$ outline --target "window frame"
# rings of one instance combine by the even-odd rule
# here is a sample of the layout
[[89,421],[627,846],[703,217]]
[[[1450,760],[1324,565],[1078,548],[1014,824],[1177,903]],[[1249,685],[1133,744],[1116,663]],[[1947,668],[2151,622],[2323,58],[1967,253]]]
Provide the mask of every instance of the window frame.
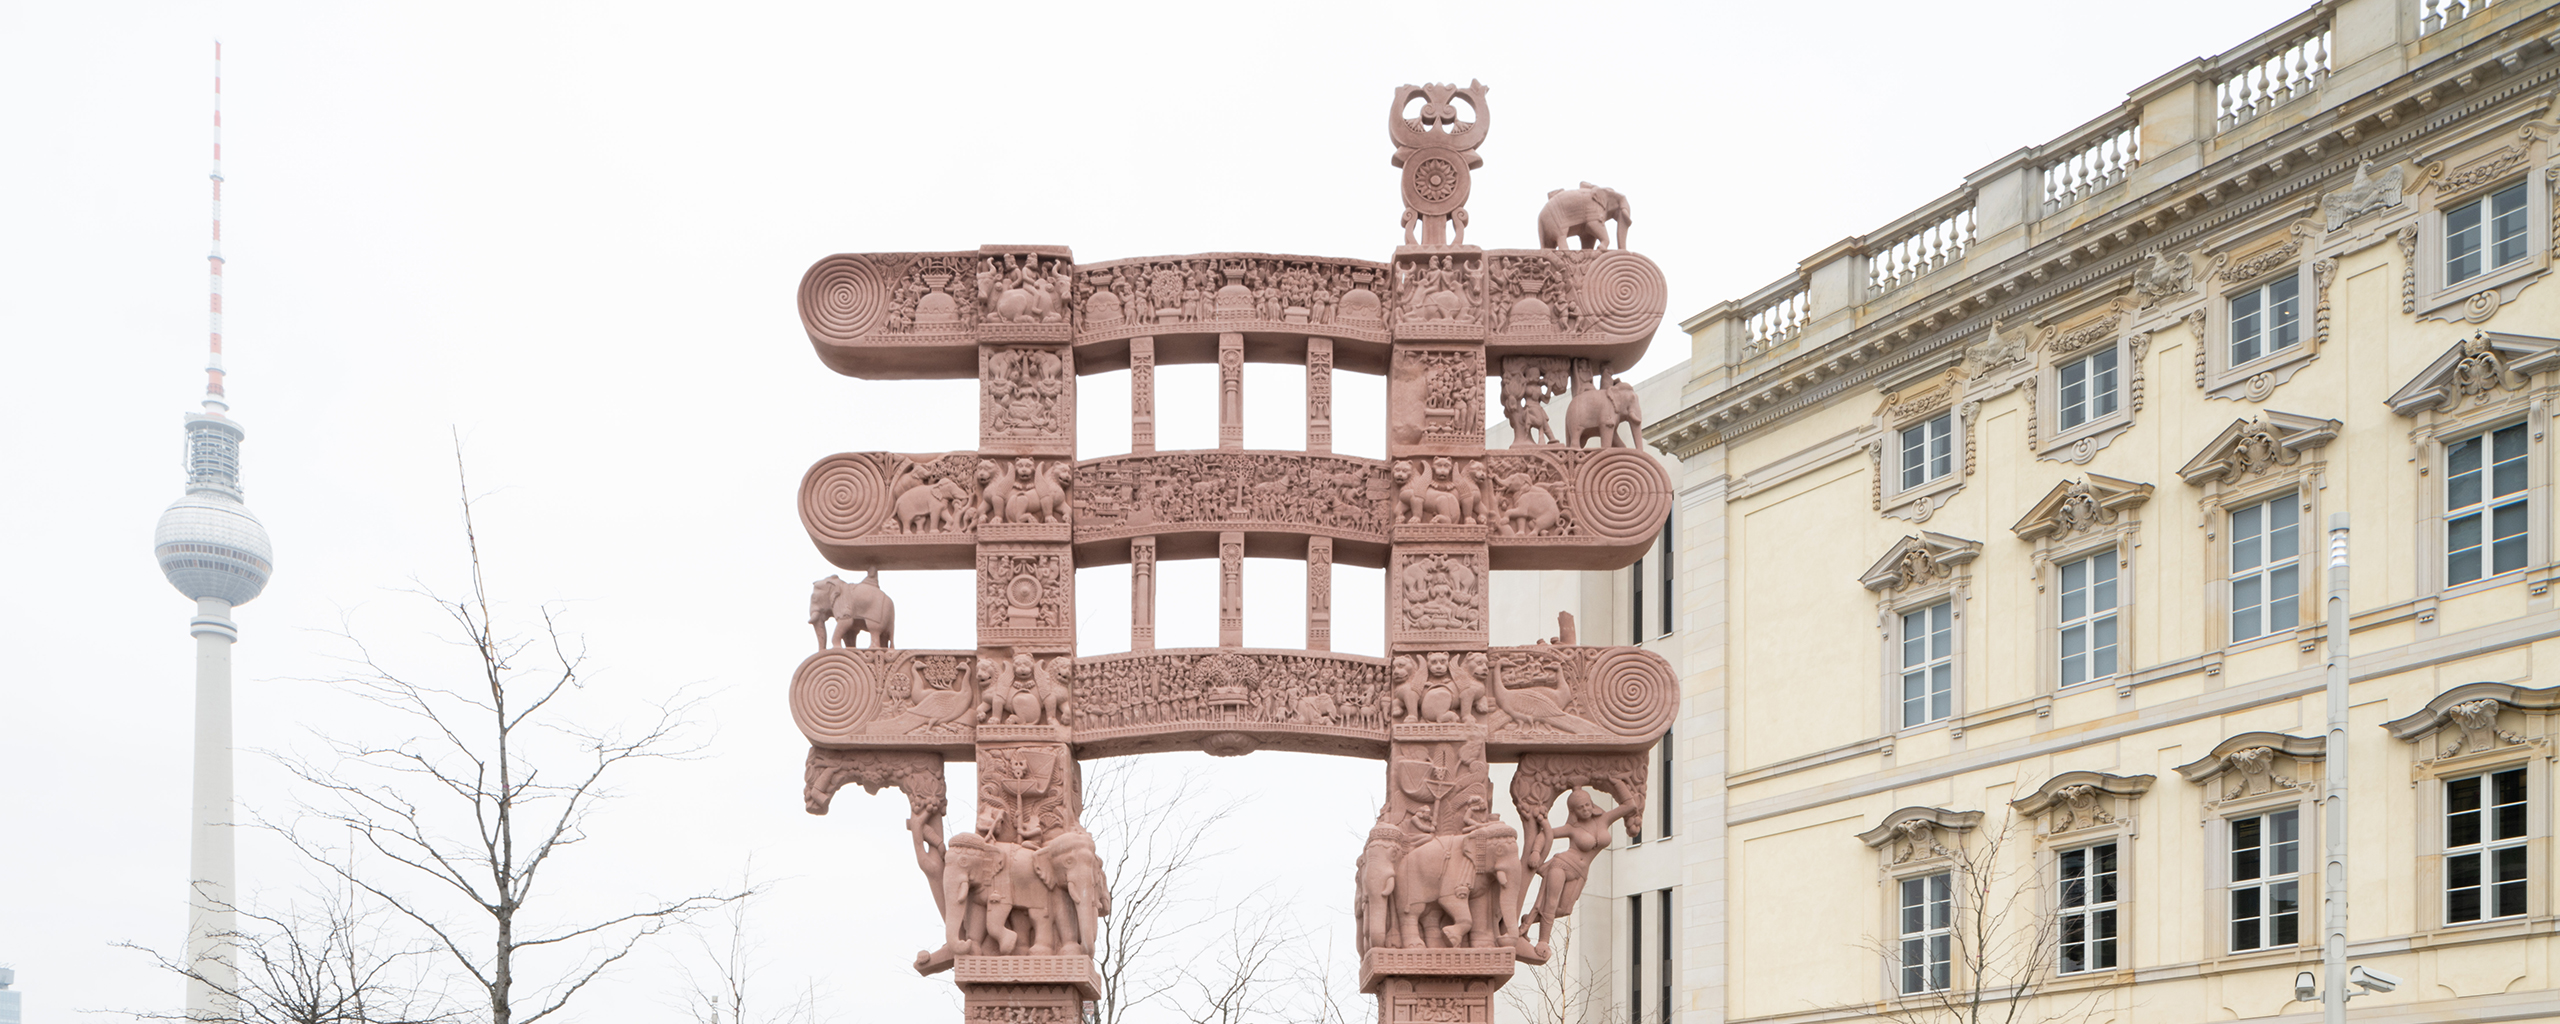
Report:
[[[2185,317],[2195,338],[2197,383],[2208,399],[2263,402],[2318,356],[2327,343],[2331,285],[2336,277],[2336,257],[2322,255],[2319,244],[2324,235],[2319,221],[2299,218],[2277,229],[2232,244],[2213,254],[2205,286],[2206,301]],[[2247,360],[2236,359],[2233,349],[2239,325],[2233,306],[2247,295],[2262,296],[2288,276],[2295,283],[2297,342],[2282,348],[2267,348]]]
[[[2222,600],[2219,604],[2219,616],[2226,648],[2254,647],[2280,638],[2298,636],[2306,629],[2321,626],[2307,612],[2311,610],[2316,559],[2309,557],[2315,535],[2310,516],[2313,504],[2302,489],[2285,480],[2284,485],[2250,494],[2236,501],[2221,503],[2216,510],[2220,527],[2213,536]],[[2271,602],[2263,599],[2257,603],[2260,630],[2247,638],[2238,635],[2240,571],[2234,568],[2239,514],[2253,509],[2272,509],[2280,502],[2294,517],[2295,544],[2291,555],[2281,560],[2261,555],[2257,567],[2248,574],[2264,580],[2273,575],[2280,561],[2290,561],[2295,576],[2295,622],[2289,627],[2276,628],[2266,612]],[[2259,530],[2262,540],[2269,531],[2263,527]]]
[[[2041,338],[2036,375],[2023,383],[2030,404],[2029,443],[2036,459],[2085,465],[2132,426],[2143,407],[2146,384],[2146,362],[2155,325],[2139,329],[2129,327],[2135,318],[2129,299],[2119,299],[2102,309],[2096,318],[2084,318],[2066,335],[2061,328],[2047,328]],[[2066,427],[2061,422],[2064,370],[2110,348],[2116,352],[2116,401],[2113,408]],[[2071,337],[2087,331],[2098,331],[2107,336],[2072,344]]]
[[[1939,480],[1955,475],[1958,468],[1955,444],[1957,431],[1955,410],[1948,409],[1895,429],[1894,436],[1896,493],[1914,491]],[[1910,436],[1915,432],[1921,433],[1920,478],[1912,479],[1914,451]],[[1936,437],[1929,436],[1930,428],[1939,428]]]
[[[2414,903],[2416,932],[2425,935],[2449,932],[2486,932],[2495,936],[2531,934],[2547,925],[2554,906],[2549,879],[2554,827],[2551,799],[2555,742],[2560,736],[2560,686],[2538,688],[2486,681],[2463,684],[2438,693],[2414,713],[2383,725],[2403,743],[2415,798],[2409,820],[2416,859]],[[2457,922],[2447,920],[2446,782],[2501,772],[2522,767],[2527,789],[2524,844],[2527,858],[2526,915]],[[2487,719],[2463,715],[2467,706],[2474,709],[2489,704]],[[2534,880],[2536,857],[2545,879]]]
[[[2459,200],[2441,205],[2434,211],[2441,243],[2436,266],[2443,288],[2456,289],[2507,271],[2530,260],[2533,247],[2531,186],[2529,179],[2515,178],[2496,185],[2465,193]],[[2496,224],[2495,204],[2510,193],[2516,194],[2522,204],[2514,211],[2523,230],[2515,236],[2520,250],[2514,258],[2494,264],[2485,262],[2494,246],[2508,236],[2491,234]],[[2484,256],[2482,266],[2457,279],[2452,266],[2457,230],[2452,223],[2457,216],[2472,210],[2479,211],[2480,219],[2465,230],[2479,231],[2481,236],[2473,241],[2470,255]]]
[[[1958,897],[1963,890],[1953,884],[1957,866],[1938,862],[1927,869],[1895,875],[1890,880],[1887,901],[1894,928],[1893,954],[1888,960],[1888,986],[1895,999],[1932,995],[1953,990],[1961,980],[1956,975],[1957,964],[1953,949],[1957,919],[1965,910]],[[1926,959],[1921,966],[1923,986],[1916,989],[1906,987],[1905,980],[1911,966],[1904,953],[1914,941],[1920,942]],[[1905,929],[1911,909],[1906,890],[1915,883],[1920,886],[1923,928],[1916,932]],[[1929,925],[1928,908],[1942,903],[1946,909],[1944,924]],[[1942,941],[1948,956],[1942,961],[1930,956],[1927,943],[1934,938]],[[1943,879],[1947,897],[1942,901],[1929,898],[1931,882]],[[1941,972],[1936,986],[1927,985],[1932,970]]]
[[[1874,464],[1871,505],[1881,516],[1924,523],[1962,488],[1975,469],[1975,431],[1979,402],[1967,394],[1968,379],[1959,365],[1931,371],[1892,386],[1875,415],[1866,447]],[[1911,486],[1903,486],[1902,433],[1943,418],[1948,420],[1947,443],[1950,472],[1929,477]]]
[[[2269,945],[2247,950],[2233,950],[2230,916],[2234,878],[2230,822],[2287,811],[2298,814],[2301,858],[2296,878],[2303,894],[2317,892],[2323,867],[2318,851],[2324,835],[2320,799],[2326,756],[2324,739],[2260,731],[2230,736],[2199,760],[2176,769],[2200,790],[2202,815],[2198,820],[2203,841],[2203,905],[2210,910],[2202,919],[2200,939],[2209,961],[2233,958],[2289,958],[2319,946],[2319,899],[2305,898],[2298,909],[2296,946]],[[2250,771],[2238,757],[2253,748],[2265,750],[2263,769]]]
[[[2547,149],[2549,143],[2529,137],[2493,147],[2484,141],[2459,152],[2418,160],[2422,169],[2412,193],[2424,196],[2407,231],[2411,239],[2403,243],[2404,289],[2414,293],[2404,304],[2404,311],[2426,320],[2485,324],[2504,304],[2516,301],[2522,291],[2552,267],[2551,201],[2545,169],[2549,159],[2536,153],[2537,145]],[[2483,268],[2479,274],[2455,282],[2448,273],[2450,216],[2475,202],[2484,202],[2516,185],[2524,185],[2525,257],[2506,265]]]
[[[2218,850],[2223,870],[2219,920],[2222,927],[2223,950],[2231,956],[2303,948],[2318,929],[2304,926],[2315,917],[2303,897],[2308,882],[2316,878],[2316,873],[2308,869],[2312,810],[2300,799],[2218,816],[2222,842]],[[2291,814],[2294,824],[2293,871],[2275,871],[2266,866],[2269,851],[2275,844],[2264,838],[2276,818]],[[2273,936],[2275,914],[2270,908],[2274,887],[2287,883],[2294,887],[2294,942],[2282,943]],[[2258,822],[2261,838],[2256,845],[2260,866],[2257,874],[2246,879],[2240,878],[2238,831],[2242,822]],[[2243,891],[2258,893],[2259,910],[2253,917],[2262,930],[2255,945],[2243,949],[2239,944],[2237,934],[2241,921],[2237,906]]]
[[[1952,730],[1952,737],[1960,740],[1967,707],[1968,621],[1971,564],[1981,553],[1980,543],[1924,531],[1904,538],[1889,548],[1861,582],[1877,594],[1878,659],[1876,666],[1880,698],[1875,726],[1887,737],[1944,727]],[[1901,696],[1903,692],[1903,616],[1942,602],[1949,606],[1950,630],[1948,658],[1950,687],[1948,716],[1913,726],[1903,725]],[[1934,571],[1908,571],[1903,562],[1923,556]]]
[[[2054,901],[2055,939],[2053,971],[2058,979],[2105,975],[2127,968],[2124,952],[2124,845],[2120,836],[2110,835],[2061,847],[2053,853],[2054,883],[2050,890]],[[2071,922],[2080,921],[2084,962],[2079,969],[2068,969],[2065,950],[2073,946]],[[2104,943],[2111,959],[2107,964],[2097,964],[2089,953]],[[2094,924],[2103,915],[2109,929],[2104,939],[2094,937]],[[2103,849],[2108,867],[2101,873],[2094,865]],[[2075,880],[2070,865],[2076,855],[2083,867]],[[2074,903],[2075,882],[2082,896]],[[2103,877],[2103,889],[2096,884]]]
[[[2111,541],[2079,552],[2056,556],[2052,561],[2052,592],[2049,602],[2053,623],[2049,634],[2053,648],[2049,662],[2056,692],[2079,689],[2103,682],[2112,682],[2127,674],[2129,668],[2127,619],[2129,562],[2124,547]],[[2075,619],[2066,617],[2063,608],[2070,595],[2065,578],[2070,565],[2096,561],[2102,555],[2109,555],[2113,601],[2104,611],[2114,621],[2113,667],[2105,673],[2095,672],[2094,643],[2086,649],[2093,662],[2086,677],[2075,682],[2065,679],[2064,663],[2071,657],[2063,643],[2067,631],[2085,624],[2094,636],[2098,620],[2095,608]]]
[[[2436,778],[2438,802],[2435,825],[2441,842],[2441,879],[2437,887],[2439,920],[2447,927],[2512,923],[2532,918],[2533,777],[2528,764],[2516,763],[2450,773]],[[2514,776],[2524,791],[2517,805],[2518,832],[2510,837],[2496,834],[2498,802],[2495,779]],[[2453,908],[2458,878],[2453,864],[2458,858],[2479,858],[2471,885],[2459,887],[2477,892],[2476,916],[2456,921]],[[2450,837],[2456,814],[2477,813],[2479,834],[2474,841],[2457,846]],[[2497,890],[2507,884],[2521,885],[2520,908],[2508,913],[2497,913],[2497,903],[2504,895]],[[2456,784],[2477,783],[2474,807],[2456,808],[2451,793]],[[2512,851],[2521,876],[2510,879],[2499,872],[2500,854]]]
[[[2454,431],[2433,441],[2438,464],[2442,467],[2430,496],[2437,513],[2433,534],[2441,588],[2448,592],[2467,592],[2501,584],[2540,565],[2538,540],[2544,531],[2536,529],[2537,456],[2532,424],[2522,418]],[[2524,505],[2523,564],[2504,570],[2496,569],[2496,527],[2499,511],[2520,503]],[[2481,517],[2482,539],[2469,549],[2483,558],[2479,574],[2465,580],[2454,581],[2454,522],[2469,515]],[[2463,506],[2452,506],[2454,479],[2466,472],[2479,472],[2484,485],[2477,499]],[[2493,494],[2484,486],[2495,482],[2499,465],[2510,462],[2520,465],[2524,476],[2519,490]],[[2456,471],[2454,447],[2474,439],[2484,440],[2481,463],[2475,470]],[[2512,429],[2523,439],[2523,451],[2509,459],[2502,459],[2496,454],[2495,438]]]
[[[1888,713],[1897,723],[1896,732],[1914,731],[1952,720],[1956,713],[1956,693],[1961,690],[1956,652],[1961,631],[1957,621],[1956,597],[1950,593],[1895,613],[1895,651],[1897,656],[1894,677],[1895,710]],[[1925,657],[1917,668],[1924,672],[1943,668],[1946,684],[1943,713],[1926,715],[1918,722],[1911,721],[1909,713],[1911,676],[1915,667],[1911,662],[1911,619],[1944,609],[1944,627],[1932,626],[1930,634],[1943,634],[1943,649],[1924,650]],[[1923,695],[1924,710],[1940,696],[1933,684]]]

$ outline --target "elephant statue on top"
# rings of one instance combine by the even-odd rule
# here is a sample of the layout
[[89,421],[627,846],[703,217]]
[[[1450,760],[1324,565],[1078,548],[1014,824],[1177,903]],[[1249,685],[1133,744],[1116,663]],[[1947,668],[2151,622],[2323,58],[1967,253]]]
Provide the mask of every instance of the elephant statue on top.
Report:
[[1032,868],[1039,881],[1050,889],[1050,908],[1061,938],[1059,953],[1070,956],[1092,953],[1099,936],[1098,918],[1111,914],[1110,896],[1102,862],[1090,834],[1080,827],[1072,827],[1048,839],[1031,857]]
[[1625,196],[1615,190],[1581,182],[1579,188],[1553,190],[1538,217],[1539,246],[1548,249],[1563,249],[1567,238],[1580,239],[1584,249],[1606,249],[1611,247],[1607,221],[1617,222],[1616,248],[1627,248],[1627,233],[1631,223],[1631,208]]
[[[894,604],[878,585],[878,572],[875,568],[861,582],[849,584],[837,576],[829,576],[814,583],[809,618],[822,651],[832,646],[850,647],[853,636],[861,630],[871,633],[871,648],[893,649]],[[826,625],[828,618],[835,619],[835,631],[831,637]]]

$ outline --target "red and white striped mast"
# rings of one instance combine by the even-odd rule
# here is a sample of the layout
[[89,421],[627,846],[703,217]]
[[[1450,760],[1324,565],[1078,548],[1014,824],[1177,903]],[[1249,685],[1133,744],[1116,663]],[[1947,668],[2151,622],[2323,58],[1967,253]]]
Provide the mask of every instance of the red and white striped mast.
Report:
[[224,259],[221,253],[222,227],[222,189],[224,180],[221,168],[221,43],[214,42],[214,94],[211,178],[212,221],[211,248],[209,255],[209,355],[206,367],[207,379],[204,405],[208,412],[220,413],[228,409],[223,383],[223,279]]

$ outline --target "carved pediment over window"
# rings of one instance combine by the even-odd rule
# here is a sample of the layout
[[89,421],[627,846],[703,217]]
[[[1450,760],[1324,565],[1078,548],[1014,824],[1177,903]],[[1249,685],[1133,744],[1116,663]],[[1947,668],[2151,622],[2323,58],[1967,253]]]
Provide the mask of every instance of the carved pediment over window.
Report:
[[2119,297],[2075,319],[2045,329],[2038,343],[2055,362],[2066,359],[2103,342],[2112,342],[2121,337],[2133,310],[2133,300],[2129,297]]
[[1980,811],[1959,811],[1930,807],[1904,807],[1886,816],[1882,824],[1857,836],[1869,847],[1880,851],[1888,868],[1915,862],[1956,859],[1961,834],[1977,827],[1983,815]]
[[1878,413],[1888,430],[1943,413],[1953,406],[1965,379],[1964,371],[1959,367],[1908,384],[1886,397]]
[[2236,420],[2178,472],[2187,483],[2198,486],[2217,480],[2227,483],[2298,463],[2304,451],[2323,447],[2336,436],[2342,422],[2267,410],[2255,419]]
[[2432,741],[2432,755],[2422,757],[2414,766],[2421,773],[2443,762],[2497,752],[2520,745],[2548,750],[2553,718],[2560,718],[2560,686],[2531,689],[2504,683],[2478,682],[2456,687],[2434,697],[2422,710],[2384,725],[2394,737],[2418,745],[2423,755]]
[[1924,531],[1901,539],[1861,577],[1861,583],[1871,590],[1908,589],[1936,583],[1952,577],[1956,567],[1978,558],[1983,548],[1980,543],[1933,532]]
[[2385,402],[2398,414],[2413,417],[2424,411],[2453,412],[2468,402],[2484,401],[2499,391],[2521,391],[2529,386],[2532,374],[2560,367],[2560,340],[2483,331],[2454,345]]
[[2206,788],[2207,806],[2280,792],[2307,789],[2301,769],[2302,763],[2325,759],[2326,740],[2271,732],[2249,732],[2224,740],[2208,756],[2176,769],[2189,782]]
[[2039,836],[2057,837],[2092,829],[2131,825],[2135,800],[2148,790],[2156,777],[2148,775],[2126,777],[2092,771],[2071,771],[2055,776],[2031,794],[2011,802],[2020,815],[2037,820]]
[[1967,348],[1957,369],[1968,378],[1979,379],[1990,371],[2022,362],[2025,358],[2029,331],[2008,331],[2003,321],[1995,320],[1989,333],[1981,340]]
[[2121,519],[2123,510],[2139,506],[2151,497],[2153,485],[2122,480],[2093,473],[2079,481],[2066,480],[2056,485],[2012,530],[2022,539],[2031,541],[2048,536],[2060,536],[2112,526]]
[[2317,229],[2311,220],[2301,220],[2289,225],[2286,236],[2237,255],[2228,252],[2216,254],[2213,259],[2217,279],[2229,290],[2233,286],[2246,284],[2272,271],[2297,265],[2307,245]]

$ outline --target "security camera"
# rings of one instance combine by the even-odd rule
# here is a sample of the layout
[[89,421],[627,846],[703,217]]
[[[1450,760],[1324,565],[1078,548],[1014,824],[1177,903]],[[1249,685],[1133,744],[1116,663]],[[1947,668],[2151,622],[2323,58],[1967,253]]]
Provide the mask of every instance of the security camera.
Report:
[[2305,971],[2297,973],[2294,989],[2296,1001],[2310,1002],[2318,1000],[2317,977],[2313,972]]
[[2402,983],[2402,979],[2394,975],[2360,966],[2351,968],[2349,979],[2352,983],[2372,993],[2384,993],[2391,992]]

